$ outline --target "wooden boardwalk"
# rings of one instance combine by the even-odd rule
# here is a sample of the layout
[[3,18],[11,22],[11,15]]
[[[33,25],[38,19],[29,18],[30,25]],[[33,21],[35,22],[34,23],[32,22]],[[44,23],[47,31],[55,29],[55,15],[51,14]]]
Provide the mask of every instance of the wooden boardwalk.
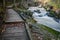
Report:
[[15,22],[24,21],[22,19],[17,12],[12,9],[7,9],[6,18],[5,22]]
[[2,30],[6,30],[2,33],[2,39],[0,40],[29,40],[26,29],[25,24],[25,23],[22,19],[18,14],[17,12],[16,12],[12,9],[8,9],[7,12],[7,16],[5,22],[6,23],[1,26],[5,29]]
[[2,38],[2,40],[29,40],[28,37],[27,33],[26,32],[25,26],[23,22],[18,22],[16,23],[7,23],[3,25],[3,26],[5,30],[2,35],[3,35]]

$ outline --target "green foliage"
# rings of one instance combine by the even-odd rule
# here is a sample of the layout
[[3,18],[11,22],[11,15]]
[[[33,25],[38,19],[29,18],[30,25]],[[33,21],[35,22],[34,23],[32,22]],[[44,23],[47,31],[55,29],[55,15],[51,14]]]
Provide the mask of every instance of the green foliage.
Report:
[[58,13],[54,12],[56,11],[50,10],[48,16],[56,18],[56,19],[60,19],[60,12]]
[[50,12],[49,16],[54,17],[56,16],[56,13],[54,11],[50,10],[49,12]]
[[57,7],[55,8],[60,8],[60,0],[51,0],[50,4],[53,6]]

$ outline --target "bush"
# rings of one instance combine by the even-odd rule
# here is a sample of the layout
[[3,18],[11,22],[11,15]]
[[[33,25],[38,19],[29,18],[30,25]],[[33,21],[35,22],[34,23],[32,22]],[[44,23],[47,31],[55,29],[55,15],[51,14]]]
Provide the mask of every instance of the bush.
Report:
[[57,16],[55,15],[57,14],[53,11],[51,10],[50,9],[49,14],[48,16],[53,17]]

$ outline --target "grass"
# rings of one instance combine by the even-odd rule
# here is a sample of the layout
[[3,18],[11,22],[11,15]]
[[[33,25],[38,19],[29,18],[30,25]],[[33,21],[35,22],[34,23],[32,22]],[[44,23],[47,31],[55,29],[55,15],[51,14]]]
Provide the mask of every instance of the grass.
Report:
[[54,35],[54,39],[56,40],[59,40],[60,38],[60,32],[59,32],[55,30],[53,30],[53,29],[41,24],[38,24],[38,26],[42,29],[46,31],[47,31],[49,32],[45,34],[47,34],[50,33],[53,37]]
[[57,31],[52,29],[53,28],[50,28],[44,25],[38,24],[38,26],[45,30],[46,30],[52,34],[57,36],[60,35],[60,32]]

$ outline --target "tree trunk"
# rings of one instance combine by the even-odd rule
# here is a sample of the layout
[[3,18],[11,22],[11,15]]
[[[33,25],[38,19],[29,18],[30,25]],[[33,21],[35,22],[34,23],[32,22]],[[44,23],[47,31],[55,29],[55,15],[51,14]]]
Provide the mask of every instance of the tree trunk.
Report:
[[17,1],[15,0],[14,0],[13,4],[14,2],[14,7],[16,8],[15,2]]
[[3,0],[3,8],[5,11],[5,0]]

